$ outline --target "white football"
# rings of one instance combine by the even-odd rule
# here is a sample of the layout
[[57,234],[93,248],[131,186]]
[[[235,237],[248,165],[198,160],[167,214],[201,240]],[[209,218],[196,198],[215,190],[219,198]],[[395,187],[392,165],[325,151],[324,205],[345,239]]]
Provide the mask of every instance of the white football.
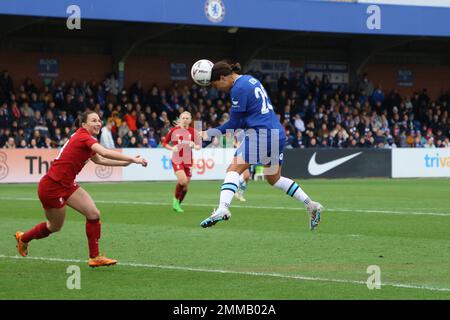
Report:
[[206,86],[210,85],[211,73],[212,69],[214,65],[211,61],[205,59],[201,59],[194,63],[191,69],[191,76],[194,82],[199,85],[202,86]]

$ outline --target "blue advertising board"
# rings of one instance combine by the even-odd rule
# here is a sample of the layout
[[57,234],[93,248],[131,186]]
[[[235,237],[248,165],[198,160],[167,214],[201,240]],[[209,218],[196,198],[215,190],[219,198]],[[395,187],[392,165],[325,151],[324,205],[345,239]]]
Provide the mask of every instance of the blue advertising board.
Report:
[[407,70],[403,69],[404,70],[398,70],[397,75],[397,84],[400,86],[408,87],[412,87],[413,85],[413,74],[411,70]]
[[81,19],[94,19],[185,24],[287,30],[344,33],[399,35],[432,36],[450,36],[450,8],[359,3],[297,0],[159,0],[40,0],[1,0],[0,14],[40,16],[68,18],[72,13],[66,9],[73,4],[79,7]]
[[187,74],[187,65],[184,63],[170,63],[170,79],[173,80],[186,80],[188,79]]
[[41,77],[48,78],[53,78],[58,77],[59,73],[59,64],[58,60],[54,59],[39,59],[38,68],[38,72]]

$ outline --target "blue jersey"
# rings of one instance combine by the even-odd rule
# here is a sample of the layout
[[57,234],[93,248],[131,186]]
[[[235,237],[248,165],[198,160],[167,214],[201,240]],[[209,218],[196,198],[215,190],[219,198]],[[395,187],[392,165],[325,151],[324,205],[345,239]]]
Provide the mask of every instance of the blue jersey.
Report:
[[[281,165],[283,158],[283,153],[286,137],[284,129],[274,111],[270,99],[261,83],[256,79],[248,75],[242,75],[237,78],[230,92],[231,101],[230,116],[229,121],[217,128],[223,135],[229,129],[243,129],[246,133],[241,144],[236,151],[235,156],[241,156],[248,164],[268,164],[277,162]],[[250,133],[249,129],[253,129],[256,135]]]
[[260,81],[248,75],[242,75],[237,78],[230,92],[231,101],[230,120],[222,126],[217,128],[224,134],[227,129],[254,129],[257,131],[260,129],[267,129],[268,131],[272,129],[278,129],[280,139],[285,138],[284,130],[278,118],[273,109],[272,103]]

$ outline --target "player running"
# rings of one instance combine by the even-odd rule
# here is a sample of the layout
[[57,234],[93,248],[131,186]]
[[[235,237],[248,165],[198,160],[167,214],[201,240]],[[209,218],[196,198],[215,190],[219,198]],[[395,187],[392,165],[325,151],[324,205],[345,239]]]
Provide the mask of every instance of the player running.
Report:
[[[201,145],[195,145],[194,140],[196,137],[194,128],[190,126],[192,122],[192,117],[189,111],[185,111],[181,113],[174,126],[166,136],[162,145],[167,149],[172,151],[172,166],[177,178],[177,183],[175,189],[173,201],[173,210],[180,213],[185,211],[181,208],[181,204],[187,194],[188,186],[192,176],[192,167],[193,161],[192,152],[192,148],[201,149]],[[171,142],[172,145],[168,144]]]
[[211,85],[218,90],[230,93],[231,101],[230,119],[221,126],[202,132],[203,140],[209,140],[213,136],[224,134],[228,130],[244,129],[246,133],[244,141],[236,151],[232,162],[228,168],[224,182],[221,188],[219,207],[207,218],[201,222],[201,226],[205,228],[213,226],[219,221],[228,220],[231,216],[229,209],[233,196],[238,188],[240,175],[253,164],[263,164],[265,168],[265,176],[269,184],[284,191],[290,196],[302,202],[305,206],[309,215],[309,229],[314,230],[318,225],[323,207],[320,203],[313,201],[309,197],[295,181],[281,176],[283,153],[286,138],[284,130],[275,113],[270,100],[262,84],[256,79],[251,76],[237,74],[241,69],[239,64],[230,65],[223,60],[214,64],[211,74]]
[[34,239],[41,239],[47,237],[52,233],[57,232],[62,228],[65,219],[66,204],[86,217],[85,229],[89,248],[89,258],[88,265],[92,267],[108,266],[116,264],[117,260],[107,258],[99,253],[99,241],[101,234],[100,212],[97,208],[93,200],[87,192],[75,182],[75,178],[90,158],[96,164],[107,166],[127,166],[132,163],[140,164],[146,168],[148,162],[139,156],[131,157],[103,147],[94,136],[98,135],[102,125],[99,116],[94,111],[87,111],[82,114],[79,128],[64,145],[53,162],[48,173],[41,178],[38,187],[38,195],[46,214],[47,221],[39,224],[26,232],[17,231],[15,235],[18,252],[21,256],[27,257],[29,242]]

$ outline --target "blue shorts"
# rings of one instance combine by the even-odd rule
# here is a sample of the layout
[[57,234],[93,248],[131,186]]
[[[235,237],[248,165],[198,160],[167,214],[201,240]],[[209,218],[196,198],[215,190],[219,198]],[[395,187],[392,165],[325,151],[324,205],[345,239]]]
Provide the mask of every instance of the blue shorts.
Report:
[[280,137],[271,135],[270,133],[262,132],[260,131],[259,133],[246,135],[245,138],[235,152],[234,156],[240,156],[248,163],[252,165],[268,165],[277,164],[282,165],[283,159],[283,153],[285,146],[285,138],[284,134]]

